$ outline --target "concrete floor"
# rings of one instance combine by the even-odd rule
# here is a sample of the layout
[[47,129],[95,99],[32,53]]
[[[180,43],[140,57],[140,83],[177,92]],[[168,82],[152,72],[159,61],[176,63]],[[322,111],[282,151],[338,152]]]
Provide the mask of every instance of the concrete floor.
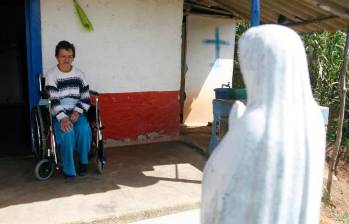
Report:
[[32,158],[14,158],[0,159],[0,223],[37,223],[127,223],[152,217],[160,216],[183,211],[199,207],[201,188],[202,171],[206,160],[205,156],[197,150],[180,142],[169,142],[144,145],[131,146],[107,149],[108,163],[104,175],[98,175],[93,172],[94,164],[90,164],[90,174],[86,177],[78,177],[72,182],[66,182],[58,172],[46,182],[40,182],[35,179],[33,173],[35,162]]
[[199,209],[195,209],[193,210],[187,211],[170,215],[145,220],[132,223],[133,224],[200,224],[200,211]]

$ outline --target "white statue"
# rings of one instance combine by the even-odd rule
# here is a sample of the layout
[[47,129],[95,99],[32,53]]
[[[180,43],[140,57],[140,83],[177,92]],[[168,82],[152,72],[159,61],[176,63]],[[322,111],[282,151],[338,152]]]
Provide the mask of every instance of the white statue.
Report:
[[228,123],[229,127],[232,127],[236,120],[237,120],[242,116],[246,109],[245,105],[240,101],[236,101],[233,105],[229,115],[229,121]]
[[275,25],[262,25],[248,30],[239,41],[239,51],[240,65],[248,91],[248,100],[244,114],[239,118],[230,124],[228,132],[214,151],[206,165],[204,172],[201,212],[201,224],[314,224],[319,223],[324,162],[325,136],[323,119],[319,107],[312,97],[305,51],[302,42],[297,33],[286,27]]

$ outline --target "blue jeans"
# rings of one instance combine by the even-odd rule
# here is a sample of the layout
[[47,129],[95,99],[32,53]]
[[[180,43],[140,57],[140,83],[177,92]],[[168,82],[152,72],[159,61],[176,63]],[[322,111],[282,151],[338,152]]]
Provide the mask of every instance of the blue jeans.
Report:
[[89,153],[92,137],[91,129],[88,122],[86,116],[80,115],[77,121],[73,125],[72,131],[64,132],[61,129],[60,123],[55,117],[53,120],[56,138],[57,142],[60,146],[61,157],[63,164],[63,172],[68,175],[76,176],[76,172],[74,162],[74,150],[77,146],[79,158],[79,163],[88,165],[88,151]]

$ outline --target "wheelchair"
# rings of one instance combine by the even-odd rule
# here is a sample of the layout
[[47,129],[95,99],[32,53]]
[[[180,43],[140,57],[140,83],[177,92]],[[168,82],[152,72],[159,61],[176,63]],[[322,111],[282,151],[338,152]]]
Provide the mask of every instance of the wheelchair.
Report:
[[[34,156],[38,161],[35,167],[35,176],[38,180],[43,181],[49,179],[53,174],[55,170],[57,171],[62,168],[62,163],[59,151],[59,146],[56,141],[52,117],[51,114],[51,102],[47,94],[44,89],[45,85],[45,79],[39,74],[40,99],[38,104],[32,109],[31,120],[31,127],[32,149]],[[103,171],[106,165],[106,157],[104,149],[102,132],[103,126],[100,117],[98,92],[90,90],[90,94],[92,103],[86,115],[92,132],[92,139],[89,154],[89,160],[95,159],[97,165],[96,170],[98,174],[102,174]]]

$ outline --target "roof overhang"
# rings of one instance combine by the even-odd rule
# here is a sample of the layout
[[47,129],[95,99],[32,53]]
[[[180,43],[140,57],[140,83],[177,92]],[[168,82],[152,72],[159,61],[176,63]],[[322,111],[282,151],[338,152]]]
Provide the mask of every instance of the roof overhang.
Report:
[[[285,25],[294,29],[299,32],[320,31],[328,31],[333,32],[339,30],[346,30],[349,23],[349,0],[260,0],[261,12],[261,24],[278,24]],[[236,17],[245,20],[250,20],[251,4],[251,0],[192,0],[189,2],[217,10],[222,10],[225,12],[230,12],[232,17]]]

